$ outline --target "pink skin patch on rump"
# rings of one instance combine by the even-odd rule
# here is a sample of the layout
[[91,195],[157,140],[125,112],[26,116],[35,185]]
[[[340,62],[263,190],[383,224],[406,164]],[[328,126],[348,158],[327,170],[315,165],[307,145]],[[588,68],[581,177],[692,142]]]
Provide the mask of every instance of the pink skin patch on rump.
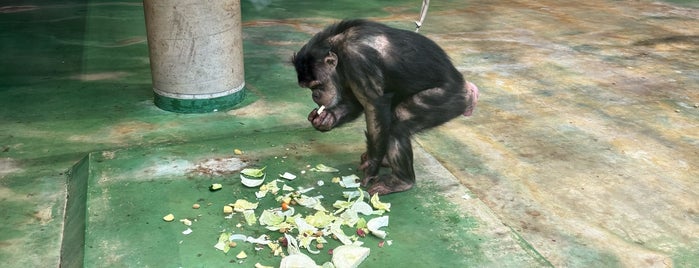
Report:
[[479,91],[478,87],[474,84],[470,82],[466,81],[466,86],[468,90],[468,98],[469,96],[470,103],[467,108],[463,115],[466,116],[471,116],[474,110],[478,100],[479,95]]

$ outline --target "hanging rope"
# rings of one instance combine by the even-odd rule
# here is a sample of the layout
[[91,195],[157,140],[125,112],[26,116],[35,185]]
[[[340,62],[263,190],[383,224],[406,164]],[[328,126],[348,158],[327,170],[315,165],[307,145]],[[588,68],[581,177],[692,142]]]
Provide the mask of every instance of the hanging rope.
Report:
[[416,27],[415,33],[416,32],[418,32],[424,21],[425,20],[429,5],[429,0],[423,0],[422,2],[422,6],[421,8],[419,21],[415,21]]

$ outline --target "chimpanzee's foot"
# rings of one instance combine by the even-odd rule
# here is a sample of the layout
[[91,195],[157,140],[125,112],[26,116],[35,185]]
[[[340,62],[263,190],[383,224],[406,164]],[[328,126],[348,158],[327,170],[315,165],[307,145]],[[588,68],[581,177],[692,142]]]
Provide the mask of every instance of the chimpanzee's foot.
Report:
[[364,178],[367,183],[372,180],[375,181],[371,185],[367,190],[371,196],[377,193],[380,195],[384,195],[392,193],[405,191],[411,189],[415,183],[402,180],[392,175],[386,174],[378,177],[368,178]]
[[479,91],[478,87],[474,84],[470,82],[467,81],[465,86],[465,90],[467,91],[468,102],[466,110],[463,115],[466,116],[470,116],[472,115],[479,98]]
[[379,178],[379,176],[369,176],[362,179],[361,179],[360,183],[361,187],[363,187],[365,188],[372,184],[373,181],[377,181]]

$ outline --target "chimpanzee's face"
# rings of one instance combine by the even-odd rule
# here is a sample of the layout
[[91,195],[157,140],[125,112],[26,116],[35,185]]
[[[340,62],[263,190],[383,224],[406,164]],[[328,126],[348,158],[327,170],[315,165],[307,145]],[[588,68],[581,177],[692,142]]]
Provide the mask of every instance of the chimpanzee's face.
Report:
[[291,59],[294,65],[297,73],[298,83],[300,87],[309,88],[312,92],[312,98],[314,102],[320,106],[333,107],[338,101],[338,94],[337,86],[335,82],[336,78],[337,55],[332,52],[328,52],[318,55],[308,51],[304,47]]

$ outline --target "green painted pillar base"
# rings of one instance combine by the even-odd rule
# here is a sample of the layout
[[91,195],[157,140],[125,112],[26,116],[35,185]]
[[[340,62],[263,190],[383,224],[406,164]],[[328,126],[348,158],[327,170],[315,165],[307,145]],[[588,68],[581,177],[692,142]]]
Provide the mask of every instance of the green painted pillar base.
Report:
[[151,68],[155,105],[164,110],[180,113],[203,113],[227,110],[242,102],[245,96],[244,89],[245,84],[244,76],[242,26],[239,0],[222,0],[210,1],[188,0],[143,0]]
[[154,104],[161,109],[172,112],[181,113],[204,113],[222,111],[228,110],[241,103],[245,98],[247,94],[245,88],[229,95],[218,97],[202,99],[187,99],[175,98],[161,95],[154,91]]

